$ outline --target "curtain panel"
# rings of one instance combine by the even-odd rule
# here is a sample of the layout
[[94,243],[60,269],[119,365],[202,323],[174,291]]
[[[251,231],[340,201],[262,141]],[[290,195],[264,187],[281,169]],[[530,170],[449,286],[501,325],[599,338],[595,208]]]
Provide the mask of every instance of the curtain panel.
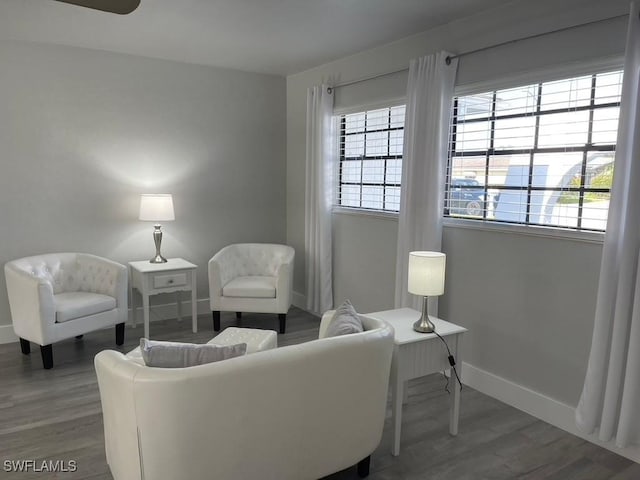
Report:
[[306,146],[305,234],[306,295],[307,310],[319,315],[333,307],[332,274],[332,244],[331,211],[334,197],[333,192],[333,172],[337,159],[336,133],[333,118],[333,89],[325,84],[307,89]]
[[640,267],[639,262],[640,240],[640,102],[639,96],[640,56],[640,23],[638,2],[632,2],[628,29],[617,143],[614,167],[614,176],[605,237],[597,297],[594,328],[588,366],[582,394],[575,415],[578,428],[588,434],[597,433],[600,441],[613,441],[620,448],[639,442],[640,434]]
[[[408,266],[409,252],[417,250],[441,251],[442,237],[442,219],[444,196],[445,172],[448,147],[448,134],[457,63],[457,59],[452,59],[450,64],[446,64],[447,52],[441,52],[410,61],[406,101],[407,99],[404,133],[404,151],[402,169],[402,182],[397,246],[395,304],[396,308],[408,306],[421,310],[421,299],[408,293]],[[437,298],[430,298],[429,311],[437,314]]]

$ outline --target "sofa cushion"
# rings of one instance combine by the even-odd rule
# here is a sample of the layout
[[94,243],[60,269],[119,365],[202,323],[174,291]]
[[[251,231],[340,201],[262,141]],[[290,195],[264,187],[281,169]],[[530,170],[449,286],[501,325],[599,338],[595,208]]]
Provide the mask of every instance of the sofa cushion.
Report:
[[144,338],[140,338],[140,350],[145,364],[150,367],[173,368],[183,368],[215,362],[244,355],[247,349],[247,343],[242,343],[224,346],[209,344],[197,344],[174,342],[154,341]]
[[364,330],[361,319],[349,300],[347,300],[337,308],[330,323],[327,328],[325,336],[329,337],[363,332]]
[[116,308],[116,298],[107,295],[89,292],[65,292],[54,295],[54,300],[56,312],[56,322],[61,323],[78,318],[87,316],[111,310]]
[[223,296],[227,297],[276,298],[276,277],[266,276],[244,276],[237,277],[227,283],[223,288]]

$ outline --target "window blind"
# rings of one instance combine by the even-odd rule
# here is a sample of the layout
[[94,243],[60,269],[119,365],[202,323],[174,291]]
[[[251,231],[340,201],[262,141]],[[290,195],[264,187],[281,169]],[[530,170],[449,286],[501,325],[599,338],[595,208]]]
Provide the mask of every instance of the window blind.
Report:
[[611,188],[622,82],[622,71],[616,70],[554,81],[533,83],[517,87],[455,97],[451,127],[444,215],[482,220],[600,231],[605,230]]
[[395,212],[399,211],[404,129],[405,105],[400,105],[339,116],[340,118],[340,147],[337,201],[337,205],[364,209]]

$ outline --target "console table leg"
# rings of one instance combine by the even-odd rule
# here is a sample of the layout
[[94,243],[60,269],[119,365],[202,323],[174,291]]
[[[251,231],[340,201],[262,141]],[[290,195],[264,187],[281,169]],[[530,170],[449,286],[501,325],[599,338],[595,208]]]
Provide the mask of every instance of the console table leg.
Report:
[[[460,397],[461,389],[459,384],[452,369],[450,369],[450,380],[453,384],[453,395],[451,395],[450,416],[450,435],[456,436],[458,432],[459,415],[460,405]],[[459,375],[461,375],[462,363],[460,356],[459,341],[461,335],[456,335],[454,343],[456,359],[456,365]]]
[[135,296],[135,289],[131,285],[130,290],[131,307],[132,313],[132,326],[135,328],[137,324],[136,300],[134,294]]
[[393,456],[398,456],[400,451],[401,424],[402,420],[402,407],[405,382],[400,379],[397,372],[392,372],[391,377],[392,399],[391,405],[392,415],[392,445],[391,452]]
[[197,296],[196,275],[195,270],[193,270],[192,275],[191,303],[192,323],[192,329],[193,333],[197,333]]
[[142,296],[143,304],[144,326],[144,337],[148,339],[149,339],[149,314],[150,316],[149,307],[150,309],[149,300],[149,296],[143,292]]
[[177,291],[176,294],[177,314],[177,319],[180,323],[182,320],[182,293],[181,291]]

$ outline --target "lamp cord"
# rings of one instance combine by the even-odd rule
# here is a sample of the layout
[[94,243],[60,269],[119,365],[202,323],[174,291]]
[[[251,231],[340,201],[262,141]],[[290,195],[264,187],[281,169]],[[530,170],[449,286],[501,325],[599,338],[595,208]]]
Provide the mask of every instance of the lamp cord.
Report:
[[[433,333],[437,335],[444,344],[447,350],[448,354],[448,359],[449,363],[459,385],[461,390],[463,389],[463,385],[460,379],[456,368],[456,364],[454,356],[452,355],[449,347],[447,343],[443,337],[434,330]],[[449,379],[447,379],[447,383],[445,389],[450,395],[449,386]]]

